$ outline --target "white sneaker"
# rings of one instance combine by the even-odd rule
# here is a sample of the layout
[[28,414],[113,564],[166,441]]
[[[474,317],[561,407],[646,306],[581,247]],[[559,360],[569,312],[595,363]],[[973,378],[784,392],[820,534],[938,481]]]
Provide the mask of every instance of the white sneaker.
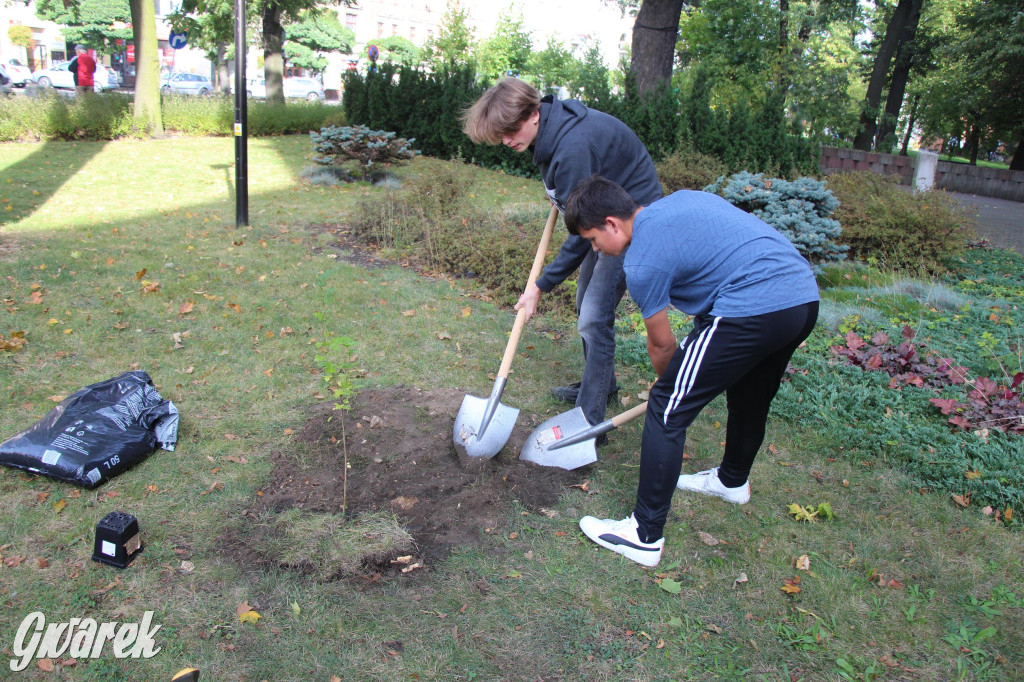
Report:
[[741,486],[731,488],[723,486],[718,475],[718,467],[689,475],[679,475],[676,487],[680,490],[697,492],[706,495],[715,496],[730,502],[741,505],[747,503],[750,498],[750,490],[749,481]]
[[624,520],[600,519],[590,516],[583,517],[579,522],[580,529],[592,540],[599,545],[619,554],[642,565],[652,567],[660,563],[664,542],[663,537],[653,543],[645,543],[640,540],[637,532],[638,524],[632,515]]

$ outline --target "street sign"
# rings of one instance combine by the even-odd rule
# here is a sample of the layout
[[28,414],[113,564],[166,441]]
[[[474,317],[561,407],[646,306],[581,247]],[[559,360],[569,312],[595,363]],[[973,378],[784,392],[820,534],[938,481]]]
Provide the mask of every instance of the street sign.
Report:
[[184,48],[187,44],[187,32],[178,33],[174,32],[171,32],[168,41],[170,47],[176,50]]

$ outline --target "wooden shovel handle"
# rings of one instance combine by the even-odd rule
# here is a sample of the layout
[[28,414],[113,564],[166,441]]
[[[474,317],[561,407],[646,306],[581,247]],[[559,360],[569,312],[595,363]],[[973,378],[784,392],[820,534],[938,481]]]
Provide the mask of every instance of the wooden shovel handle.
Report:
[[[553,205],[543,231],[529,276],[527,288],[534,283],[541,273],[554,225],[558,216],[558,210]],[[515,353],[526,319],[526,308],[521,308],[518,312],[513,328],[508,341],[498,374],[499,377],[507,379]]]
[[624,412],[613,417],[611,420],[615,428],[619,427],[623,424],[636,418],[645,413],[648,405],[647,401],[644,402]]

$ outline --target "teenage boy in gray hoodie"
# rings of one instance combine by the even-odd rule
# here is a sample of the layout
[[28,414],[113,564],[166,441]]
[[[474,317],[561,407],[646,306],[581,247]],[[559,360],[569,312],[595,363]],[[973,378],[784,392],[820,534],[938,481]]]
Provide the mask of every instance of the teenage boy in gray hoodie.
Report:
[[[516,78],[504,78],[480,97],[463,115],[464,131],[475,143],[503,144],[518,152],[530,151],[540,171],[549,200],[563,213],[569,194],[579,182],[597,173],[620,184],[639,204],[645,206],[661,198],[662,191],[654,165],[643,143],[629,127],[611,115],[589,108],[575,100],[560,100],[550,95],[542,98],[535,88]],[[618,391],[614,366],[615,343],[614,332],[615,310],[625,291],[622,255],[612,256],[595,252],[587,241],[571,234],[538,279],[523,292],[515,307],[527,309],[527,319],[535,313],[541,294],[550,291],[578,270],[576,306],[585,362],[581,382],[552,389],[553,396],[580,406],[591,425],[604,421],[607,400]],[[602,434],[598,444],[607,441]]]

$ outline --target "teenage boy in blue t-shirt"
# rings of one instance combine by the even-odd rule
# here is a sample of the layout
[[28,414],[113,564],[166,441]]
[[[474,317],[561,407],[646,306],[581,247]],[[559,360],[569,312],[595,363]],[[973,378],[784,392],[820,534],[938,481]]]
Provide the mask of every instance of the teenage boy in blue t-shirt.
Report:
[[[663,530],[675,488],[715,496],[740,505],[750,500],[748,476],[763,438],[769,409],[793,352],[811,332],[817,319],[819,292],[810,266],[793,245],[774,228],[714,194],[681,190],[642,208],[618,184],[596,175],[580,183],[570,195],[564,217],[568,231],[589,241],[594,249],[610,256],[625,253],[624,267],[627,289],[641,310],[647,333],[648,356],[659,378],[651,389],[643,432],[638,492],[634,513],[622,521],[584,516],[579,527],[596,543],[641,564],[654,567],[660,560],[664,543]],[[699,412],[723,390],[727,396],[728,418],[724,455],[718,467],[691,475],[680,475],[686,431]],[[669,304],[695,317],[693,331],[678,345],[668,319]]]

